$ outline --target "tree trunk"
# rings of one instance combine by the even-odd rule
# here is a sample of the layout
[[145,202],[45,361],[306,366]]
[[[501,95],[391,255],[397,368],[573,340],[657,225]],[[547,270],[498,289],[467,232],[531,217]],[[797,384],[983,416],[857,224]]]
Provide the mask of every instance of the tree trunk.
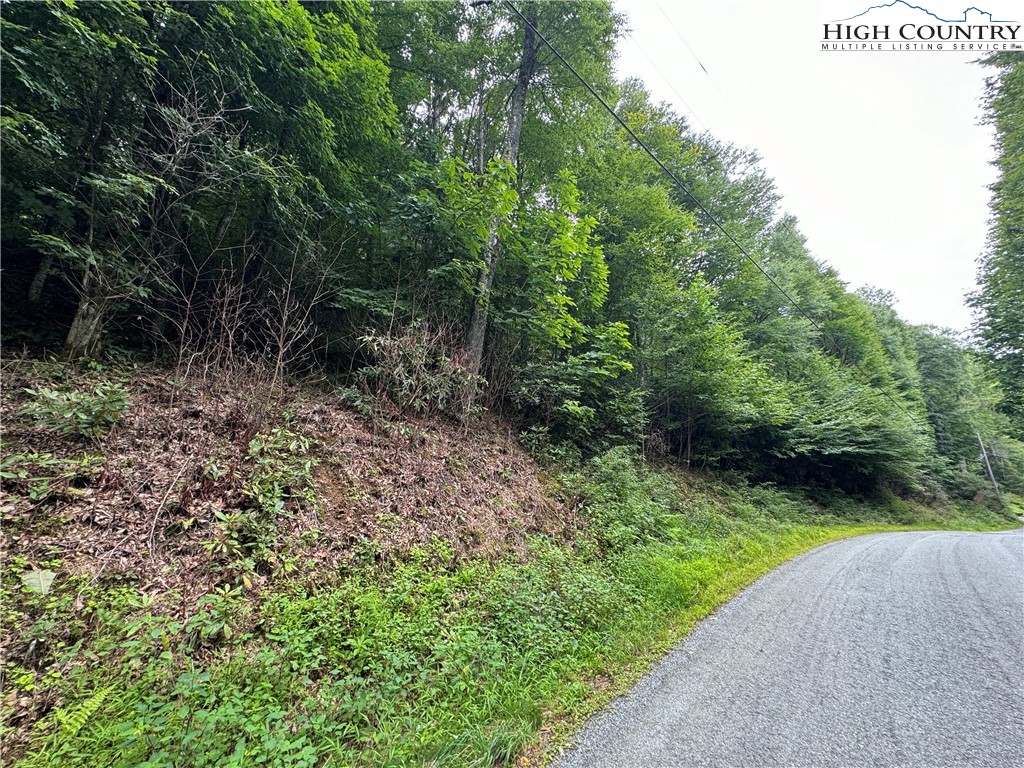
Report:
[[[477,281],[474,308],[467,340],[467,368],[475,375],[479,375],[482,367],[484,344],[487,329],[491,291],[501,252],[501,238],[499,233],[501,221],[499,217],[492,224],[484,267]],[[536,68],[538,44],[534,28],[537,23],[537,8],[535,3],[530,2],[524,12],[528,21],[524,26],[523,50],[516,85],[512,97],[510,121],[504,157],[514,168],[518,166],[518,156],[522,127],[524,119],[527,90]]]
[[994,475],[991,465],[989,461],[988,454],[979,432],[975,432],[981,449],[982,456],[984,460],[988,475],[993,485],[997,497],[1001,502],[1002,498],[999,486]]
[[688,411],[687,415],[686,436],[686,456],[685,461],[688,468],[691,466],[692,450],[692,440],[694,424],[693,421],[692,412]]
[[485,338],[488,318],[490,295],[501,245],[500,238],[497,233],[498,225],[493,225],[490,243],[486,253],[486,260],[484,268],[479,276],[475,293],[476,298],[467,341],[467,368],[473,375],[479,375],[482,365]]
[[477,111],[478,115],[477,130],[477,172],[482,175],[485,171],[486,161],[485,153],[486,143],[486,117],[484,109],[484,82],[482,77],[478,89]]
[[534,30],[537,24],[537,10],[536,3],[527,3],[525,11],[527,22],[524,31],[523,51],[516,84],[512,99],[510,122],[505,157],[513,167],[517,167],[521,133],[524,120],[526,96],[531,81],[535,72],[539,45]]
[[32,305],[36,305],[40,302],[43,287],[51,269],[54,257],[52,253],[47,252],[43,254],[42,259],[29,287],[27,295],[28,302]]
[[94,357],[98,351],[105,321],[107,299],[98,289],[89,270],[83,280],[83,287],[77,310],[67,336],[64,347],[64,355],[68,360],[86,357]]

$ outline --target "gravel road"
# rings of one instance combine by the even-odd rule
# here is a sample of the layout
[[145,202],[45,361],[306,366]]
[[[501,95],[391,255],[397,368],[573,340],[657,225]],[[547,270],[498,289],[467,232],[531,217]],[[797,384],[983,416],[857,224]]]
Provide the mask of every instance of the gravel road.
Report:
[[641,683],[586,727],[577,746],[556,762],[556,768],[688,768],[692,766],[937,767],[991,766],[1024,767],[1024,535],[1019,531],[993,533],[923,532],[870,535],[822,546],[782,566],[737,596],[704,622]]

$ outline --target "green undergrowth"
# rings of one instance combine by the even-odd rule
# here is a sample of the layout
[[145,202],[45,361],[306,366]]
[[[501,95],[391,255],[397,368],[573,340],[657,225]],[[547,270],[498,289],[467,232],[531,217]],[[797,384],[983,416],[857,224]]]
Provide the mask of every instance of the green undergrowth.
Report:
[[232,589],[213,594],[184,613],[159,611],[129,585],[66,579],[45,595],[29,592],[17,579],[18,564],[4,569],[4,604],[32,622],[27,631],[45,636],[45,623],[80,620],[88,624],[79,641],[55,652],[49,672],[7,667],[4,687],[50,686],[60,705],[33,726],[30,745],[16,765],[28,768],[47,766],[218,766],[511,766],[525,753],[540,760],[539,733],[558,745],[583,718],[639,677],[662,652],[731,595],[783,561],[818,544],[849,536],[916,525],[989,529],[1009,526],[1012,521],[988,509],[930,511],[893,499],[872,506],[848,500],[823,508],[782,490],[646,470],[625,451],[615,449],[576,473],[560,476],[561,492],[578,499],[588,522],[572,542],[535,539],[526,558],[459,563],[443,541],[412,553],[407,560],[331,573],[304,568],[272,582],[256,599]]

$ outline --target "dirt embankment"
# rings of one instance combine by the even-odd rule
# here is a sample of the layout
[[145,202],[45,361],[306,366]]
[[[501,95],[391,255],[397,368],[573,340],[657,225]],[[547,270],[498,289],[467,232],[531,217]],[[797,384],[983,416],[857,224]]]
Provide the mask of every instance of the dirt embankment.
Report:
[[546,492],[536,464],[517,444],[509,429],[493,419],[479,418],[468,424],[402,419],[366,419],[351,412],[332,394],[297,388],[287,390],[267,408],[251,396],[168,383],[166,376],[153,372],[118,378],[128,392],[128,407],[114,428],[100,440],[61,434],[20,412],[33,398],[28,389],[89,391],[103,375],[73,379],[37,365],[6,365],[1,407],[4,461],[26,477],[6,477],[0,509],[3,519],[2,542],[6,556],[22,558],[29,566],[58,559],[62,573],[126,577],[149,595],[177,591],[185,604],[218,585],[224,575],[213,567],[209,543],[220,515],[254,506],[246,481],[255,470],[250,441],[279,427],[309,440],[302,458],[310,461],[316,501],[308,505],[289,502],[276,518],[273,547],[300,547],[303,561],[344,568],[355,558],[388,559],[438,539],[449,544],[454,557],[495,556],[522,551],[529,533],[563,536],[568,525],[565,510]]

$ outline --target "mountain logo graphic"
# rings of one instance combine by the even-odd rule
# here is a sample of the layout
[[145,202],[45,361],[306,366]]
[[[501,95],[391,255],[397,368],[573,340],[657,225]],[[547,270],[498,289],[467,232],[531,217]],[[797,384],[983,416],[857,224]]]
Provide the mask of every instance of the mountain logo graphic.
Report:
[[986,23],[1014,23],[1009,20],[1001,20],[993,19],[991,13],[972,6],[964,10],[962,18],[956,19],[945,19],[923,7],[911,4],[903,0],[896,0],[883,5],[872,6],[860,13],[845,19],[835,20],[841,22],[850,21],[862,17],[871,12],[881,9],[899,7],[921,12],[940,22],[955,24],[968,23],[968,15],[973,11],[987,18]]

